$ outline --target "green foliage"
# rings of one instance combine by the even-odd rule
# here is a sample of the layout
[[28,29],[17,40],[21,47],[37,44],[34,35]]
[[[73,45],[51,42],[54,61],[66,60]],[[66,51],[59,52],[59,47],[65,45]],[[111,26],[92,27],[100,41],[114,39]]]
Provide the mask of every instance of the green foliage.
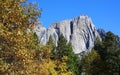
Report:
[[58,39],[58,44],[57,42],[58,46],[56,48],[55,55],[56,60],[57,59],[61,59],[65,54],[67,41],[64,37],[63,35],[60,35]]
[[85,73],[87,75],[97,75],[95,74],[102,75],[119,75],[120,73],[120,48],[119,48],[117,43],[116,40],[115,35],[111,32],[107,32],[106,36],[102,39],[102,40],[101,42],[98,38],[96,41],[94,49],[96,50],[93,50],[89,53],[82,57],[81,64],[82,73]]
[[[61,62],[60,63],[62,63],[66,64],[67,68],[66,66],[67,71],[69,71],[73,73],[75,75],[79,75],[80,74],[79,67],[79,61],[80,61],[77,55],[75,54],[74,54],[71,43],[68,43],[67,45],[67,40],[65,39],[63,35],[60,35],[59,39],[58,40],[58,45],[54,51],[53,52],[54,56],[53,56],[55,60],[59,61],[63,61]],[[61,69],[59,66],[57,67],[56,68],[57,71],[61,71]],[[63,60],[64,57],[68,58],[64,61]],[[61,65],[59,63],[57,65]]]
[[69,57],[68,58],[67,63],[68,69],[76,75],[80,75],[80,69],[79,71],[80,65],[80,60],[78,59],[81,59],[77,56],[79,55],[77,55],[73,52],[72,45],[71,43],[68,43],[66,47],[65,54],[65,56]]
[[85,75],[97,75],[95,74],[100,75],[105,75],[107,74],[103,72],[107,72],[106,71],[104,67],[105,65],[101,59],[99,54],[94,50],[92,50],[92,51],[83,56],[80,63],[81,67],[82,73],[85,73]]
[[51,35],[50,35],[49,39],[47,43],[49,45],[50,45],[54,46],[54,42]]
[[[101,64],[97,64],[100,65],[104,68],[99,68],[99,70],[98,70],[101,75],[102,72],[103,75],[107,75],[105,74],[110,75],[119,75],[120,73],[119,74],[120,68],[120,63],[119,65],[120,61],[120,56],[119,58],[120,54],[120,48],[119,48],[117,43],[116,40],[115,35],[111,32],[107,32],[106,36],[101,40],[103,41],[97,40],[94,48],[100,56],[100,57],[102,61],[101,60]],[[95,71],[96,73],[96,70]]]
[[107,34],[105,38],[104,37],[103,42],[104,48],[103,46],[104,51],[103,51],[105,55],[104,56],[103,60],[107,63],[108,73],[108,74],[115,75],[113,74],[119,75],[120,67],[120,63],[119,65],[120,61],[120,58],[119,57],[120,53],[119,52],[120,50],[116,41],[115,35],[111,32],[107,32]]

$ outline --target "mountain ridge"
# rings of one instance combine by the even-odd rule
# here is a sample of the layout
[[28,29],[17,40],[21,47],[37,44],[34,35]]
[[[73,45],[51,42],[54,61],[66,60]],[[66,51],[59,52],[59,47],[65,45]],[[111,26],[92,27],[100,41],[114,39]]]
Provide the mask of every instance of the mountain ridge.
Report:
[[86,15],[82,15],[77,17],[76,17],[72,19],[64,20],[63,20],[59,22],[52,23],[48,28],[49,29],[47,29],[41,25],[37,25],[39,26],[35,29],[35,31],[39,39],[39,42],[42,44],[46,44],[49,39],[50,34],[51,35],[53,39],[56,46],[57,46],[57,42],[58,38],[62,33],[65,38],[66,38],[67,42],[71,42],[72,44],[73,50],[76,54],[80,54],[82,52],[90,51],[94,46],[94,45],[96,38],[100,38],[100,39],[102,38],[101,35],[103,33],[102,31],[100,35],[100,33],[96,28],[91,19],[91,18]]

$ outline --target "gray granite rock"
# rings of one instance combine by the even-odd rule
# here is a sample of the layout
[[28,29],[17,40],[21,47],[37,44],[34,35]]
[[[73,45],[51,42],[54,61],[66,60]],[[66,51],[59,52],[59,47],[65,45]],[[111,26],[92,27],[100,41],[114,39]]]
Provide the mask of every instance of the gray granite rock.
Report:
[[82,16],[79,16],[75,18],[67,20],[64,20],[60,22],[54,23],[47,29],[46,29],[40,25],[37,29],[36,27],[36,31],[35,31],[37,34],[39,38],[39,40],[41,44],[45,44],[48,40],[50,35],[51,35],[56,45],[57,45],[58,36],[59,37],[62,33],[64,36],[67,40],[67,42],[71,42],[72,44],[73,49],[76,54],[78,54],[82,52],[88,51],[92,49],[94,45],[94,43],[97,37],[99,37],[100,39],[100,37],[93,23],[92,22],[91,18],[89,18],[89,17],[85,15],[80,15]]
[[45,40],[47,40],[47,36],[45,35],[47,35],[47,31],[45,27],[44,27],[40,24],[38,24],[38,25],[34,30],[38,37],[40,43],[44,45],[45,45],[47,41]]

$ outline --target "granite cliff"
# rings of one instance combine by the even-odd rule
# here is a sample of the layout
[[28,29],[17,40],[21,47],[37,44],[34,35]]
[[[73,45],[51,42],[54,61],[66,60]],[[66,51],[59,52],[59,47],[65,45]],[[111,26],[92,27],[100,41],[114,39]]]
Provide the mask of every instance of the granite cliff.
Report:
[[38,35],[39,41],[42,44],[46,44],[46,43],[48,40],[50,35],[51,35],[54,41],[55,45],[57,45],[57,41],[59,36],[62,34],[63,34],[63,35],[67,40],[67,42],[71,42],[73,47],[74,52],[77,54],[78,54],[85,51],[85,52],[91,50],[93,48],[94,44],[95,41],[98,36],[100,39],[100,36],[93,23],[91,19],[92,18],[90,18],[86,15],[82,15],[80,16],[79,16],[75,18],[67,20],[64,20],[60,22],[54,23],[47,29],[41,25],[37,25],[39,26],[35,29],[36,34]]

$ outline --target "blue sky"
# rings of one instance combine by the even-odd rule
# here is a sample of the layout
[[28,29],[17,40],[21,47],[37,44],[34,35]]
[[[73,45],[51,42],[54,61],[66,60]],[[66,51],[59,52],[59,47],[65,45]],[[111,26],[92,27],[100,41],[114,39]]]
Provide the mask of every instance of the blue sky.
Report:
[[43,11],[42,12],[41,19],[40,17],[40,22],[42,22],[43,26],[47,27],[45,28],[49,27],[49,25],[55,22],[61,21],[61,20],[73,18],[77,16],[79,16],[83,14],[87,14],[92,20],[96,27],[97,28],[102,28],[107,31],[109,31],[109,30],[118,35],[120,35],[120,0],[28,0],[31,2],[37,2],[40,9],[41,7]]

